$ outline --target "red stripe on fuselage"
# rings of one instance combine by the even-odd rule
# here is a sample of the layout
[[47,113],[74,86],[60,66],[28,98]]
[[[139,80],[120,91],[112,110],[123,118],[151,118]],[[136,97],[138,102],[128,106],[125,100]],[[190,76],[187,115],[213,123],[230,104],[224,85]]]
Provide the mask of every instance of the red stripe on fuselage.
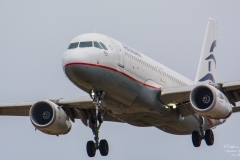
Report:
[[138,80],[118,70],[107,66],[100,65],[87,63],[81,62],[72,62],[74,63],[69,63],[64,66],[65,67],[72,65],[77,65],[75,64],[80,65],[85,65],[98,67],[108,69],[114,71],[123,75],[133,80],[142,85],[152,88],[156,89],[160,89],[160,88],[146,84],[142,82],[141,82]]
[[207,118],[207,120],[210,124],[212,128],[213,126],[213,124],[211,120]]

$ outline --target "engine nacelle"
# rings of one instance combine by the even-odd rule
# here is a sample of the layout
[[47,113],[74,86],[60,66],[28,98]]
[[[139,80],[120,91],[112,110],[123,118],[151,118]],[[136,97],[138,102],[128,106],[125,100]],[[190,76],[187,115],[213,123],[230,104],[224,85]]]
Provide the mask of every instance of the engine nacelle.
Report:
[[192,90],[190,94],[190,101],[193,108],[195,112],[205,117],[215,119],[224,119],[230,116],[232,112],[232,105],[229,101],[228,99],[221,91],[210,85],[199,85]]
[[29,115],[32,123],[36,128],[44,133],[48,134],[55,135],[67,134],[71,129],[72,125],[65,111],[60,107],[54,103],[50,101],[46,100],[47,101],[40,101],[36,103],[31,107]]

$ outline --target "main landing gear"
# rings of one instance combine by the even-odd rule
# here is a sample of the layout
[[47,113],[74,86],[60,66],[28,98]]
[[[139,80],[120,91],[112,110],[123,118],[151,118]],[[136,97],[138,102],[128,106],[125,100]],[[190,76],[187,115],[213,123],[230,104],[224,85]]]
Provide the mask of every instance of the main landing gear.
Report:
[[202,136],[198,131],[193,131],[192,134],[192,140],[194,147],[199,147],[201,144],[201,140],[204,139],[205,139],[206,144],[209,146],[213,145],[214,141],[214,135],[211,129],[209,129],[205,131],[205,135]]
[[202,117],[199,116],[200,122],[199,120],[200,124],[199,122],[200,126],[200,132],[198,131],[193,131],[192,134],[192,142],[194,146],[195,147],[199,147],[201,144],[202,139],[205,139],[206,144],[209,146],[213,145],[214,141],[214,135],[211,129],[207,129],[205,132],[205,133],[204,135],[203,126],[203,121]]
[[199,125],[200,132],[198,131],[193,131],[192,134],[192,142],[194,146],[195,147],[199,147],[201,144],[202,139],[205,139],[206,144],[209,146],[213,145],[214,141],[214,135],[211,129],[207,129],[204,134],[203,124],[204,126],[204,120],[202,116],[198,115],[198,118],[197,115],[193,112],[186,106],[185,105],[184,103],[181,103],[182,106],[189,111],[194,118],[198,121]]
[[94,157],[96,153],[96,150],[100,149],[99,150],[101,155],[103,156],[107,156],[109,151],[109,148],[107,140],[104,139],[99,142],[99,130],[103,121],[103,115],[102,113],[98,111],[100,107],[102,97],[103,99],[105,94],[104,92],[96,92],[92,91],[90,94],[90,95],[92,98],[96,108],[95,110],[91,110],[90,113],[90,123],[91,123],[90,127],[92,130],[95,137],[94,136],[94,141],[88,141],[86,147],[88,156],[90,157]]

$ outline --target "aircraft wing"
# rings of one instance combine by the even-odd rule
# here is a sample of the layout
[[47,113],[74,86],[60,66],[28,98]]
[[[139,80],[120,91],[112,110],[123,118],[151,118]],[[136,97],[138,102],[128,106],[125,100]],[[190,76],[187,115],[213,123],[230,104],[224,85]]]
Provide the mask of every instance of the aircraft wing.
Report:
[[[222,88],[224,92],[225,92],[232,102],[239,102],[240,100],[240,81],[231,81],[233,82],[228,82],[222,83]],[[240,106],[235,107],[233,108],[233,112],[240,112]]]
[[234,81],[232,82],[228,82],[222,83],[222,88],[225,93],[229,96],[231,100],[235,102],[239,102],[240,100],[240,81]]
[[[72,98],[68,98],[52,99],[48,99],[51,101],[60,106],[64,107],[69,114],[70,112],[70,117],[73,122],[74,120],[75,119],[81,119],[82,122],[87,126],[88,126],[88,122],[89,112],[87,112],[91,109],[95,109],[95,107],[90,97],[76,97]],[[17,116],[29,116],[29,111],[32,105],[36,103],[38,101],[33,101],[31,102],[27,102],[7,103],[0,103],[0,115]],[[104,121],[123,122],[107,113],[104,116]],[[101,111],[104,108],[100,108]]]
[[[187,107],[192,104],[190,104],[190,93],[195,86],[196,88],[196,85],[191,85],[193,86],[174,87],[168,88],[163,88],[162,87],[161,92],[159,97],[161,102],[166,105],[176,104],[178,105],[178,109],[180,113],[183,117],[190,115],[192,113],[188,110],[192,107]],[[233,104],[240,101],[240,81],[235,81],[231,82],[217,83],[217,84],[223,93],[224,92]],[[235,107],[233,108],[233,112],[240,112],[240,105],[239,107]],[[182,106],[181,102],[185,104],[185,106]]]
[[162,103],[166,105],[173,104],[177,104],[191,101],[189,99],[190,93],[194,87],[197,87],[194,85],[192,86],[177,87],[163,88],[161,90],[160,99]]

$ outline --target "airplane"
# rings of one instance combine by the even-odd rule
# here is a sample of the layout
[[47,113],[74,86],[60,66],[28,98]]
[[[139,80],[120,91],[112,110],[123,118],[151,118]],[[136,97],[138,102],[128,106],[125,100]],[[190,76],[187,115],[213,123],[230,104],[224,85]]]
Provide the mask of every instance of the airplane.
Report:
[[68,48],[64,53],[62,57],[62,65],[63,71],[68,78],[74,85],[88,94],[88,96],[68,98],[50,99],[40,101],[28,102],[6,103],[0,103],[0,115],[15,116],[30,116],[31,122],[36,129],[46,134],[59,136],[66,134],[71,130],[72,124],[76,119],[80,119],[84,125],[88,126],[92,131],[94,135],[94,141],[88,141],[86,147],[87,153],[89,157],[94,157],[98,149],[102,156],[107,156],[109,152],[109,146],[107,140],[104,139],[100,140],[99,135],[100,128],[104,121],[127,123],[134,126],[143,127],[155,127],[167,133],[178,135],[191,135],[193,146],[199,147],[203,139],[208,146],[212,146],[214,142],[214,135],[212,129],[219,125],[224,123],[231,114],[240,111],[240,107],[236,107],[236,102],[240,101],[240,81],[236,81],[220,83],[216,82],[216,28],[217,22],[213,18],[209,18],[202,49],[196,77],[194,81],[187,78],[150,58],[136,50],[108,36],[96,33],[90,33],[82,34],[72,39]]

